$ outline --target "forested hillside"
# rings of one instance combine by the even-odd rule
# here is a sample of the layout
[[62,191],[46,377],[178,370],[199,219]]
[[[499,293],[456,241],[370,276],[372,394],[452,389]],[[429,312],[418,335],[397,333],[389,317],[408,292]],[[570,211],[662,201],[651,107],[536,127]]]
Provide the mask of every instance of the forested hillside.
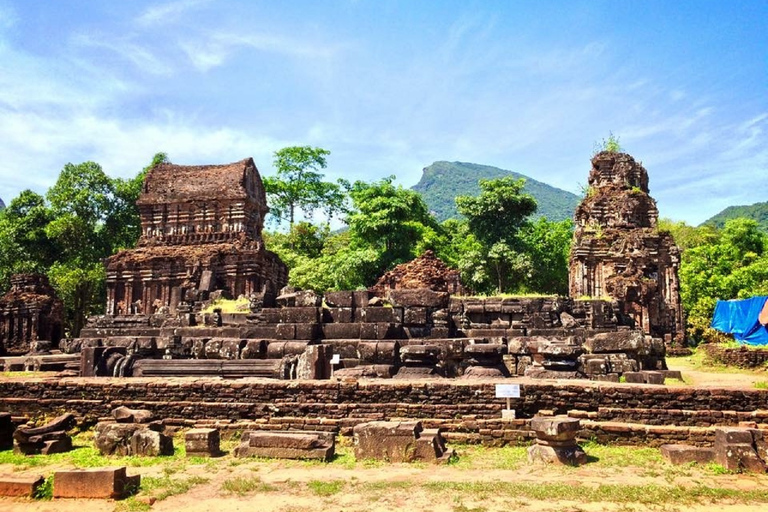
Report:
[[746,218],[756,221],[760,230],[764,232],[768,233],[768,202],[761,202],[750,205],[741,205],[728,207],[706,221],[701,225],[712,225],[719,228],[724,227],[726,221],[738,218]]
[[459,217],[456,207],[455,197],[463,195],[476,195],[480,192],[479,179],[493,179],[511,176],[518,179],[523,177],[526,181],[523,192],[535,197],[538,207],[537,212],[533,215],[534,219],[544,217],[551,221],[560,221],[572,218],[575,209],[579,201],[579,196],[538,181],[524,175],[490,166],[459,162],[438,161],[423,169],[422,179],[412,189],[422,194],[427,205],[439,221]]

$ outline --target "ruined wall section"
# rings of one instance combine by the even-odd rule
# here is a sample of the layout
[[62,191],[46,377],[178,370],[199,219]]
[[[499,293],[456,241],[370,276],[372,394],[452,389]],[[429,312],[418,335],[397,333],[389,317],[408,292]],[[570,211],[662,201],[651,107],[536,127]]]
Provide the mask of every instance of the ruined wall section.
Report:
[[620,311],[646,333],[672,341],[682,341],[684,334],[682,307],[680,301],[678,272],[680,261],[680,252],[671,236],[657,230],[658,212],[655,201],[649,196],[647,171],[628,154],[603,152],[593,157],[587,195],[575,212],[576,226],[570,259],[569,292],[572,297],[608,297],[621,303]]
[[56,348],[62,336],[63,302],[57,297],[46,276],[39,274],[18,274],[11,277],[11,288],[4,296],[0,297],[0,355],[21,355],[31,351],[34,343],[40,341],[50,342],[50,346]]

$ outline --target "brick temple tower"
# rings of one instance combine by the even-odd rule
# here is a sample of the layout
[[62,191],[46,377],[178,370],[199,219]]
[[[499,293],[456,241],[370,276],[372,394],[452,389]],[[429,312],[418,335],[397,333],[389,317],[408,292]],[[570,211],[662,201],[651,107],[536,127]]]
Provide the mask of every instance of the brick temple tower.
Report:
[[287,268],[275,254],[265,249],[261,234],[265,216],[268,211],[265,192],[259,173],[252,158],[230,164],[222,165],[184,166],[167,163],[158,165],[148,172],[137,204],[140,212],[142,234],[136,249],[122,251],[107,260],[107,314],[150,314],[165,308],[174,313],[180,303],[191,296],[202,297],[218,289],[233,298],[242,294],[261,293],[272,295],[287,283]]
[[658,211],[655,202],[649,195],[647,170],[629,154],[603,151],[594,156],[588,180],[589,188],[586,196],[576,210],[574,240],[571,251],[569,270],[569,290],[571,297],[609,297],[620,304],[620,312],[628,317],[647,334],[664,338],[667,342],[684,340],[683,312],[680,300],[678,272],[680,261],[680,251],[669,233],[659,232],[657,227]]

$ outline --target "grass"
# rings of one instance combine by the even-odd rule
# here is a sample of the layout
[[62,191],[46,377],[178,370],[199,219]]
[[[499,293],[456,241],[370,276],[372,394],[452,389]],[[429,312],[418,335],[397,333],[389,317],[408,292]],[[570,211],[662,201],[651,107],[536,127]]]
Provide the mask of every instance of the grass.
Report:
[[345,481],[341,480],[322,481],[318,480],[312,480],[307,483],[308,489],[313,493],[319,496],[328,497],[340,493],[345,486]]
[[221,489],[225,492],[242,496],[256,492],[273,492],[277,490],[277,487],[263,482],[259,476],[251,476],[249,477],[235,477],[225,480],[222,484]]
[[754,387],[757,389],[768,389],[768,381],[758,381],[754,382]]
[[215,309],[221,309],[221,313],[249,313],[250,300],[246,298],[237,300],[221,299],[210,304],[209,306],[202,310],[202,313],[213,313]]
[[159,501],[166,499],[169,497],[185,493],[195,486],[206,483],[210,480],[204,477],[194,476],[182,478],[172,478],[169,474],[159,477],[146,476],[142,478],[140,490],[148,493]]
[[638,485],[600,484],[595,486],[589,485],[573,485],[565,483],[535,483],[491,481],[493,482],[428,482],[421,485],[424,489],[438,493],[447,493],[476,498],[483,496],[513,497],[544,501],[608,502],[617,503],[636,503],[648,505],[668,502],[678,504],[711,503],[727,500],[737,502],[768,503],[768,490],[745,490],[729,489],[699,485],[689,487],[656,485],[658,484]]

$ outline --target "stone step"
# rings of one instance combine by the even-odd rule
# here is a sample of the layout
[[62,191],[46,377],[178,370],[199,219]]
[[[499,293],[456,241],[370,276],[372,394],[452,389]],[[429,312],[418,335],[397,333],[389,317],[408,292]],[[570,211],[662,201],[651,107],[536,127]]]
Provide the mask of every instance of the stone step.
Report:
[[204,376],[220,376],[226,378],[252,377],[281,378],[282,361],[278,359],[270,359],[260,360],[254,359],[232,360],[186,359],[167,360],[159,359],[144,359],[134,362],[133,373],[136,377]]
[[44,483],[44,477],[37,475],[30,476],[8,475],[0,475],[0,496],[13,497],[33,497],[37,491]]

